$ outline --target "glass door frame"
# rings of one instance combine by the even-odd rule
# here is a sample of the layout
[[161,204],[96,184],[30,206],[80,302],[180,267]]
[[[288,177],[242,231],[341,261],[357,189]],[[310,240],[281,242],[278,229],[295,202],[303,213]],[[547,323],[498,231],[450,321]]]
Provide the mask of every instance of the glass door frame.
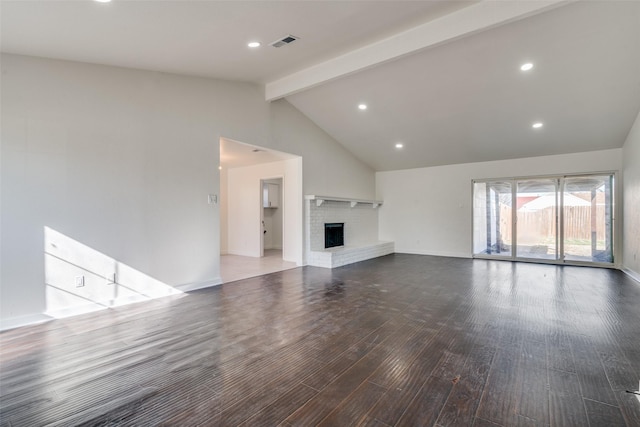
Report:
[[518,183],[521,181],[537,181],[546,180],[553,181],[555,189],[555,213],[553,221],[555,226],[555,241],[554,243],[555,259],[518,256],[518,215],[517,208],[512,211],[512,220],[513,234],[514,238],[512,243],[514,247],[513,256],[513,260],[534,262],[543,261],[548,261],[552,263],[556,263],[560,261],[563,250],[561,246],[563,233],[562,226],[562,222],[559,211],[562,204],[561,188],[563,188],[562,177],[542,177],[538,176],[536,177],[514,178],[512,186],[512,198],[515,202],[517,207]]
[[[619,268],[619,245],[621,241],[616,223],[619,213],[620,205],[615,201],[619,199],[618,171],[601,171],[599,172],[573,173],[550,175],[524,176],[476,179],[471,179],[471,253],[473,259],[487,259],[559,265],[570,265],[615,268]],[[512,209],[511,215],[512,247],[511,256],[488,254],[474,253],[474,188],[476,183],[482,183],[498,181],[511,181],[512,203],[517,205],[517,181],[534,180],[536,179],[558,179],[557,194],[556,199],[558,204],[556,208],[556,235],[558,251],[556,259],[530,258],[517,256],[517,209]],[[564,252],[564,208],[565,178],[576,177],[600,176],[601,175],[609,175],[613,177],[610,194],[611,216],[610,230],[612,254],[612,262],[566,260]]]

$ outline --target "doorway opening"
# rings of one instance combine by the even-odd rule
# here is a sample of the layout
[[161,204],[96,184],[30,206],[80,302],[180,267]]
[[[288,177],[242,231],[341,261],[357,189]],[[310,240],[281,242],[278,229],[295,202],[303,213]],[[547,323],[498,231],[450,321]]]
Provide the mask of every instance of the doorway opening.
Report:
[[262,196],[261,200],[262,208],[262,216],[261,221],[262,227],[261,252],[261,256],[278,257],[282,258],[282,253],[284,237],[284,229],[283,225],[284,219],[283,177],[267,179],[261,179],[260,183]]
[[614,265],[614,173],[590,174],[473,181],[473,256],[477,257],[558,263],[583,264],[609,266]]
[[223,283],[283,270],[302,265],[303,214],[302,193],[302,159],[298,156],[224,138],[220,139],[220,224],[221,274]]

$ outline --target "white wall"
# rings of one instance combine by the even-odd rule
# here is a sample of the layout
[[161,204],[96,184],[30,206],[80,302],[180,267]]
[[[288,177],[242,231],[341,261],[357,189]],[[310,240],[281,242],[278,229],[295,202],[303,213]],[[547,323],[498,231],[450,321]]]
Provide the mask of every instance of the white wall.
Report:
[[640,214],[637,212],[640,207],[640,113],[639,113],[623,147],[624,169],[623,175],[624,177],[624,202],[623,261],[623,267],[640,280]]
[[220,218],[220,254],[228,254],[228,168],[222,168],[219,173],[220,177],[219,202]]
[[284,99],[272,103],[271,108],[273,144],[270,148],[298,155],[303,157],[303,190],[305,194],[364,199],[374,199],[375,189],[374,171],[358,159],[351,153]]
[[424,168],[376,173],[377,198],[385,202],[379,209],[379,240],[394,241],[396,252],[465,257],[471,257],[472,221],[471,217],[472,179],[545,175],[602,171],[618,171],[622,169],[622,149],[603,151],[455,165]]
[[228,254],[256,257],[261,256],[260,249],[262,234],[262,226],[260,222],[262,210],[261,198],[262,192],[261,180],[279,177],[283,179],[281,204],[283,205],[283,226],[284,230],[283,245],[283,259],[302,264],[302,256],[303,240],[302,227],[303,211],[301,157],[288,160],[245,167],[232,168],[228,170]]

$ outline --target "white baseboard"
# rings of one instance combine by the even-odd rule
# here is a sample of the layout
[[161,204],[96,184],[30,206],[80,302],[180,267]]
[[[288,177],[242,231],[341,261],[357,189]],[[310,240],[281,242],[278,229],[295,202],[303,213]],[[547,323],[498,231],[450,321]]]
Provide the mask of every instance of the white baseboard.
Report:
[[46,315],[50,316],[54,318],[59,319],[79,315],[93,312],[103,310],[110,308],[107,304],[103,305],[96,303],[67,307],[60,309],[46,312]]
[[153,299],[161,298],[161,296],[151,298],[141,295],[131,295],[133,296],[121,297],[115,300],[111,300],[97,301],[93,303],[61,308],[61,309],[45,312],[45,314],[54,318],[64,318],[113,308],[149,301]]
[[639,283],[640,283],[640,274],[628,268],[624,267],[622,267],[621,270],[626,274]]
[[35,314],[33,315],[29,315],[10,318],[4,319],[0,319],[0,331],[8,330],[24,326],[32,325],[49,321],[54,319],[52,317],[44,314]]
[[[70,307],[65,308],[41,314],[36,314],[3,319],[0,319],[0,331],[3,331],[36,324],[56,319],[68,317],[97,311],[119,306],[148,301],[150,298],[142,298],[134,295],[134,297],[122,298],[116,301],[104,302],[101,304],[96,303]],[[186,284],[174,286],[175,289],[184,292],[215,286],[222,284],[222,279],[218,277],[215,279],[203,282]]]
[[186,292],[217,286],[223,283],[221,277],[217,277],[208,281],[176,285],[175,288],[183,292]]
[[425,251],[421,250],[409,249],[400,248],[396,247],[394,253],[405,254],[425,255],[446,257],[463,258],[473,258],[467,253],[457,252],[435,251]]

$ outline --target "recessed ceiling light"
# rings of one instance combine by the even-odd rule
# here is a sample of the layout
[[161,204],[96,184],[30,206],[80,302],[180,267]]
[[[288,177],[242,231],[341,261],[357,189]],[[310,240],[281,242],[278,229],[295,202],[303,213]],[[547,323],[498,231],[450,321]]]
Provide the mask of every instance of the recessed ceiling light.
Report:
[[528,71],[532,69],[533,67],[533,63],[525,63],[521,65],[520,69],[523,71]]
[[367,105],[362,103],[358,105],[358,108],[361,110],[365,110],[367,109]]
[[395,146],[395,148],[400,149],[404,147],[403,143],[396,143]]
[[107,3],[111,2],[111,0],[93,0],[100,3]]
[[247,46],[251,48],[256,48],[261,46],[261,43],[259,42],[249,42]]
[[532,124],[532,128],[537,129],[541,128],[542,126],[543,128],[543,123],[541,122],[536,122]]

